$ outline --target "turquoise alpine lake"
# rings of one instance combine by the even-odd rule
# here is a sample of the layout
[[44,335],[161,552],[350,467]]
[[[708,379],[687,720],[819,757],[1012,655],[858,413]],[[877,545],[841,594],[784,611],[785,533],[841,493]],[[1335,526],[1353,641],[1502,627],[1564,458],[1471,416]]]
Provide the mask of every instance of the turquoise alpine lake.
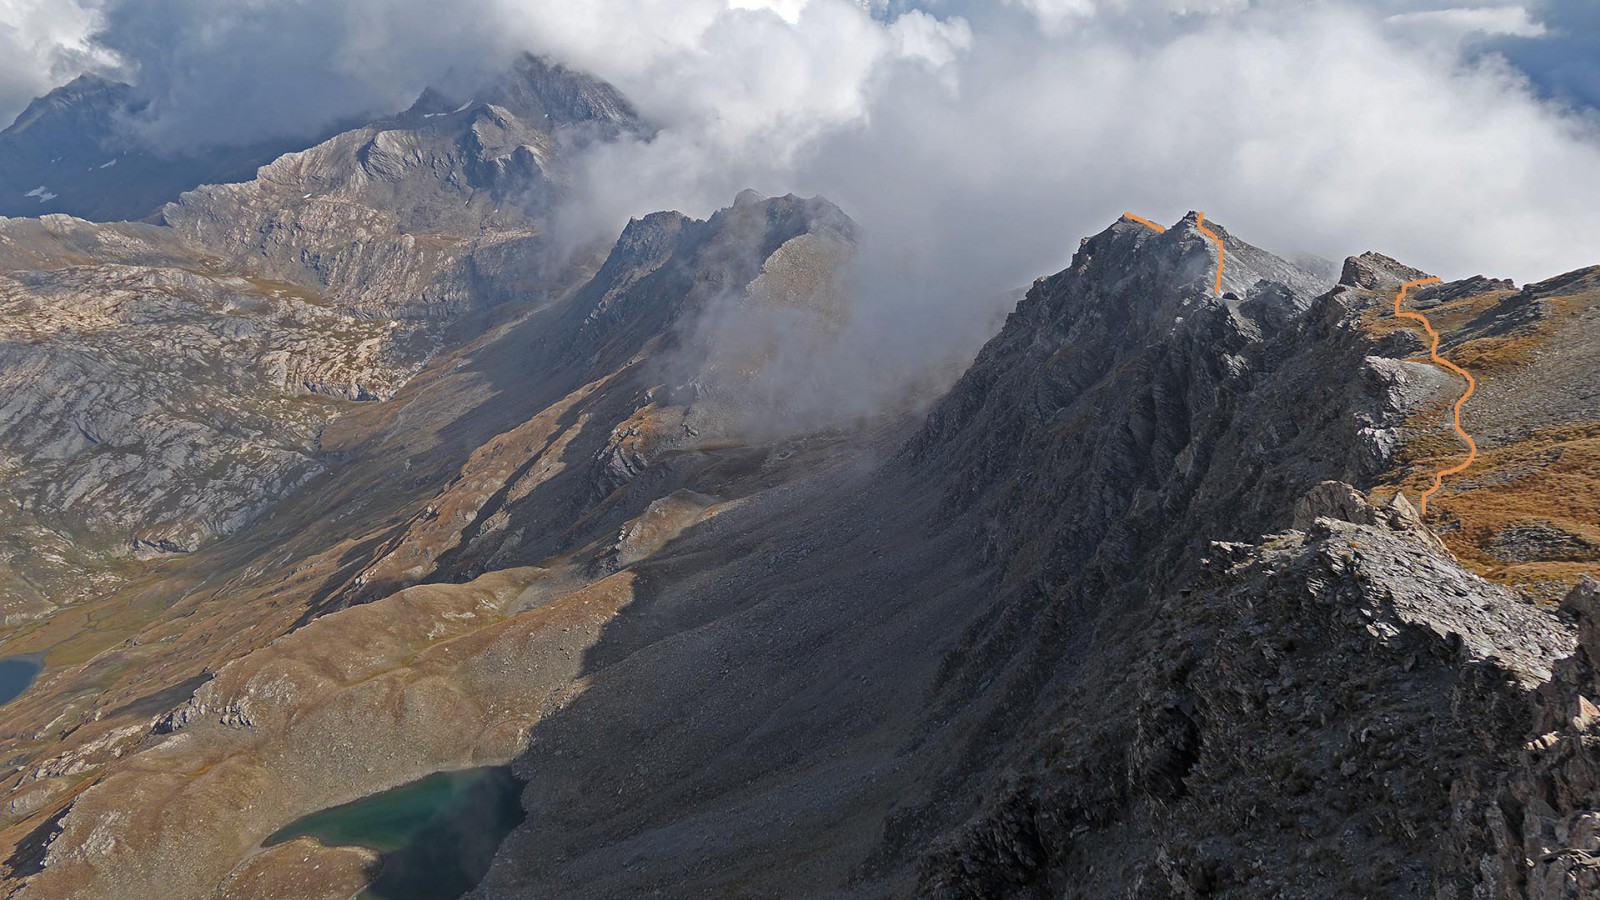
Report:
[[525,818],[520,802],[522,785],[507,767],[488,767],[437,773],[381,793],[308,815],[270,836],[263,845],[270,846],[307,835],[327,846],[361,846],[380,852],[382,864],[377,878],[360,896],[369,900],[454,900],[473,888],[483,877],[502,838]]
[[34,656],[20,656],[0,659],[0,705],[6,704],[17,698],[29,688],[43,667],[41,660]]

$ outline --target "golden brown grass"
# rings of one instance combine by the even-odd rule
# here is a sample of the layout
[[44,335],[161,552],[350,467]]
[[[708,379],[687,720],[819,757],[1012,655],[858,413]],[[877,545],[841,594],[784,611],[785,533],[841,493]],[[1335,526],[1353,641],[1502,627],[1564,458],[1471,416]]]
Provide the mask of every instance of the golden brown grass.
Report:
[[[1516,292],[1497,290],[1468,296],[1429,308],[1425,312],[1442,333],[1447,333],[1491,309],[1505,297]],[[1363,331],[1377,339],[1399,331],[1414,331],[1421,336],[1421,330],[1416,324],[1394,317],[1392,303],[1375,305],[1363,312],[1361,324]]]
[[[1502,583],[1543,588],[1547,595],[1575,582],[1581,574],[1600,575],[1600,422],[1544,429],[1514,443],[1487,447],[1468,472],[1447,481],[1430,508],[1429,521],[1463,562],[1481,574]],[[1529,363],[1534,353],[1564,327],[1568,318],[1600,303],[1600,291],[1586,290],[1566,295],[1541,298],[1545,316],[1521,333],[1469,341],[1443,352],[1456,363],[1481,376]],[[1421,432],[1406,443],[1378,493],[1383,500],[1399,489],[1414,498],[1432,484],[1432,472],[1461,460],[1466,451],[1457,437],[1440,427],[1448,418],[1448,401],[1416,414],[1409,424]],[[1570,559],[1508,560],[1491,552],[1497,538],[1511,527],[1533,525],[1572,536],[1574,545],[1588,545],[1592,550],[1573,549]],[[1492,291],[1444,303],[1427,311],[1436,328],[1448,336],[1500,303],[1510,292]],[[1409,326],[1380,308],[1364,314],[1363,329],[1376,338]]]
[[[1570,585],[1581,573],[1600,575],[1600,423],[1543,430],[1524,440],[1484,451],[1472,471],[1447,484],[1436,498],[1430,519],[1454,552],[1471,567],[1494,580],[1512,584],[1554,580]],[[1505,560],[1489,552],[1497,536],[1513,526],[1534,524],[1566,533],[1595,549],[1577,552],[1566,560]],[[1415,466],[1398,486],[1413,496],[1429,483],[1433,464],[1449,459],[1430,460],[1418,453]]]

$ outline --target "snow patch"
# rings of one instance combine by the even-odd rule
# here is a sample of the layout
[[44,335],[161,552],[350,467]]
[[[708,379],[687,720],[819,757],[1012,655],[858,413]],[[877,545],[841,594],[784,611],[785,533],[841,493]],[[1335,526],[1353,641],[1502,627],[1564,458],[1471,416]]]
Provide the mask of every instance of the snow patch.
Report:
[[118,161],[117,159],[112,159],[112,160],[99,166],[100,169],[104,169],[112,167],[116,165]]
[[50,192],[46,186],[42,185],[22,195],[26,197],[34,197],[38,199],[40,203],[44,203],[54,199],[59,195]]
[[469,100],[458,108],[448,113],[442,112],[423,114],[425,119],[457,114],[461,112],[465,111],[471,107],[475,101]]

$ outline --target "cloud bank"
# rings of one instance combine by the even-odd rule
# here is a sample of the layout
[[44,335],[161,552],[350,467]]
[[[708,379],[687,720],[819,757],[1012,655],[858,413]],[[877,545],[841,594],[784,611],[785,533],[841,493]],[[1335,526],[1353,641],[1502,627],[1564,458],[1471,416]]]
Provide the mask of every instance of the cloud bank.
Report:
[[97,7],[74,0],[0,0],[0,121],[7,124],[34,98],[88,70],[108,67],[115,64],[111,54],[93,40],[93,36],[102,23]]
[[1166,222],[1199,207],[1244,238],[1282,252],[1312,252],[1331,259],[1374,248],[1449,278],[1481,272],[1529,280],[1600,262],[1600,65],[1600,13],[1589,0],[1454,3],[1416,0],[1005,0],[677,0],[540,0],[248,0],[224,5],[197,0],[0,0],[0,46],[18,50],[0,96],[10,103],[81,68],[100,67],[136,81],[153,100],[139,131],[156,146],[179,147],[315,131],[344,117],[396,110],[447,73],[491,73],[525,49],[546,54],[615,82],[660,129],[652,140],[604,147],[585,159],[563,223],[574,238],[614,236],[628,217],[667,207],[705,216],[743,189],[828,195],[865,227],[861,315],[882,325],[879,339],[915,350],[964,346],[991,321],[987,298],[1063,267],[1079,240],[1129,209]]
[[667,128],[649,144],[611,148],[590,161],[582,210],[602,232],[637,210],[674,207],[701,214],[724,203],[740,187],[822,193],[834,199],[934,284],[968,296],[1060,268],[1079,235],[1097,230],[1127,207],[1169,221],[1200,207],[1241,235],[1282,251],[1310,251],[1331,258],[1378,247],[1448,277],[1487,272],[1531,280],[1600,261],[1600,133],[1592,117],[1544,97],[1525,72],[1482,48],[1490,37],[1533,34],[1548,11],[1508,5],[1459,8],[1395,3],[1249,4],[1229,0],[1017,0],[1002,7],[948,4],[869,17],[845,0],[812,0],[790,16],[712,10],[651,45],[658,24],[643,16],[620,28],[602,14],[528,32],[549,51],[574,59],[617,83]]

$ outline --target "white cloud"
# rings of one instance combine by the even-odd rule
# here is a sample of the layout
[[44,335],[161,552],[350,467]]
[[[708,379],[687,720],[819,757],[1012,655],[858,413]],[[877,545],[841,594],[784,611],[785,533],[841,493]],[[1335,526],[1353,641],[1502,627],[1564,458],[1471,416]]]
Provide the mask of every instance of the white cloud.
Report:
[[30,100],[70,80],[87,69],[111,64],[110,56],[92,42],[91,36],[101,21],[97,4],[84,0],[0,0],[0,127],[8,125]]
[[735,9],[770,10],[791,24],[797,24],[802,11],[807,4],[809,0],[728,0],[729,7]]
[[1111,12],[1042,38],[1026,19],[963,8],[971,22],[922,15],[869,23],[843,3],[813,0],[796,21],[718,16],[672,51],[615,65],[596,53],[589,64],[642,99],[666,127],[652,142],[609,147],[589,160],[568,225],[613,234],[628,216],[660,207],[707,215],[743,187],[828,195],[863,224],[868,240],[858,301],[860,363],[875,372],[966,348],[989,314],[983,299],[1064,267],[1080,236],[1099,231],[1127,208],[1169,222],[1198,207],[1243,238],[1283,252],[1310,251],[1332,259],[1374,248],[1449,278],[1485,273],[1529,280],[1600,262],[1600,138],[1591,125],[1533,97],[1522,76],[1491,57],[1472,61],[1457,40],[1420,40],[1362,3],[1215,10],[1154,32]]
[[1473,35],[1502,35],[1520,37],[1537,37],[1546,33],[1545,27],[1534,18],[1524,6],[1502,6],[1498,7],[1461,7],[1427,10],[1396,14],[1388,17],[1386,21],[1391,25],[1458,37]]
[[[447,17],[433,0],[258,0],[221,11],[208,0],[107,0],[107,45],[126,55],[144,84],[158,88],[157,123],[170,135],[226,138],[402,104],[448,67],[490,69],[524,48],[543,52],[616,82],[661,130],[652,141],[603,147],[589,159],[564,223],[580,235],[614,235],[629,216],[669,207],[705,216],[742,189],[827,194],[863,223],[870,239],[862,314],[911,351],[967,340],[985,297],[1063,267],[1080,236],[1100,230],[1126,208],[1169,222],[1193,207],[1268,248],[1338,257],[1374,248],[1450,278],[1481,272],[1529,280],[1600,262],[1600,140],[1592,122],[1537,99],[1520,72],[1474,50],[1465,32],[1520,33],[1539,26],[1521,3],[1354,0],[1017,0],[1009,5],[967,0],[859,3],[852,0],[585,0],[458,0]],[[81,20],[60,44],[83,47]]]
[[1019,6],[1034,14],[1045,29],[1054,31],[1071,22],[1079,21],[1093,17],[1097,10],[1096,0],[1003,0],[1006,4]]
[[[1530,279],[1598,261],[1591,235],[1600,234],[1600,141],[1590,126],[1534,99],[1518,75],[1490,59],[1468,64],[1455,44],[1419,43],[1379,13],[1355,3],[1230,11],[1229,3],[1205,4],[1214,14],[1160,35],[1102,20],[1094,29],[1042,39],[1003,16],[937,20],[922,13],[883,23],[856,14],[852,4],[814,0],[795,22],[712,14],[671,51],[614,65],[596,51],[586,61],[660,115],[666,130],[651,144],[612,149],[594,160],[586,213],[610,221],[654,207],[709,211],[746,183],[764,191],[811,190],[826,192],[870,227],[928,245],[935,261],[959,247],[961,277],[940,281],[976,290],[1020,283],[1060,265],[1079,235],[1097,230],[1130,205],[1170,219],[1195,206],[1267,246],[1338,256],[1377,247],[1449,276],[1484,271]],[[895,35],[914,34],[932,50],[911,53]]]

